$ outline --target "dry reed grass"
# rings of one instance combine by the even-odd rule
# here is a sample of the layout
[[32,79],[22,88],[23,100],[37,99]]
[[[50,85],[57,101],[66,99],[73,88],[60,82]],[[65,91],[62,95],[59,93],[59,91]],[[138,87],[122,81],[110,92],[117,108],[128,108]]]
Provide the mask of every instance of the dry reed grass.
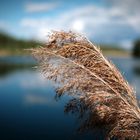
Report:
[[42,47],[31,50],[33,55],[40,63],[39,69],[43,72],[45,77],[59,83],[59,86],[56,90],[56,96],[59,97],[66,93],[74,97],[66,106],[65,109],[66,112],[72,111],[73,112],[79,112],[81,118],[85,117],[83,125],[80,128],[80,130],[87,129],[85,130],[91,129],[97,126],[104,126],[106,130],[106,139],[116,138],[121,139],[140,139],[140,110],[137,103],[136,97],[133,90],[129,84],[125,80],[115,66],[104,57],[99,48],[93,45],[87,38],[75,33],[71,32],[57,31],[53,31],[48,37],[48,42]]

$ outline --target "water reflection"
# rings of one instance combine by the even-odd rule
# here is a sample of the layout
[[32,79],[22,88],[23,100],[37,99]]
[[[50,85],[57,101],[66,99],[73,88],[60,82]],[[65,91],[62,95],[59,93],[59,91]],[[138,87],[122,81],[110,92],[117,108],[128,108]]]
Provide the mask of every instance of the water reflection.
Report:
[[19,71],[23,71],[27,69],[32,69],[36,64],[35,60],[31,57],[28,57],[24,56],[26,57],[12,56],[11,57],[9,56],[5,57],[0,57],[0,77],[4,77],[13,72]]
[[[88,109],[85,103],[81,100],[77,99],[67,96],[62,97],[58,102],[54,100],[55,94],[55,90],[52,83],[44,78],[40,73],[31,68],[36,64],[31,59],[27,58],[21,61],[20,62],[20,58],[10,58],[0,59],[0,139],[8,140],[10,139],[19,140],[23,140],[28,139],[32,140],[61,139],[63,140],[68,139],[76,140],[78,139],[83,140],[87,139],[88,140],[103,140],[107,131],[108,131],[108,127],[106,127],[102,124],[96,122],[96,115]],[[135,61],[132,59],[112,59],[119,68],[124,74],[126,78],[136,89],[137,93],[137,96],[140,100],[140,80],[139,71],[138,74],[135,70]]]
[[0,64],[0,77],[4,77],[7,76],[7,75],[12,73],[13,72],[19,71],[23,71],[27,69],[33,69],[31,68],[35,65],[30,65],[26,64],[28,65],[24,65],[16,64],[18,65],[8,64]]
[[133,69],[135,74],[138,76],[140,76],[140,63],[139,63],[135,65]]

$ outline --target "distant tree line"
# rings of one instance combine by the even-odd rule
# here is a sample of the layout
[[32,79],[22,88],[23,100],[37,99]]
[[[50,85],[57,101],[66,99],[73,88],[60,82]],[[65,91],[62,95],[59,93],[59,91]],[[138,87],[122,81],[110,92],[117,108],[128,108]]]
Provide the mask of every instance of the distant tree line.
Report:
[[[16,51],[23,53],[26,51],[21,51],[24,49],[37,47],[38,46],[43,44],[41,42],[37,42],[34,40],[27,40],[19,39],[9,35],[9,34],[1,32],[0,33],[0,50],[4,50],[12,52],[18,52]],[[101,50],[105,53],[112,53],[112,51],[116,52],[117,53],[124,52],[124,50],[123,49],[118,47],[119,46],[112,45],[114,44],[110,45],[100,44]]]
[[138,40],[134,43],[133,52],[133,56],[136,57],[140,57],[140,39]]
[[0,33],[0,49],[8,49],[12,50],[17,49],[24,49],[28,48],[35,47],[38,43],[33,40],[28,40],[18,39],[11,36],[5,33]]

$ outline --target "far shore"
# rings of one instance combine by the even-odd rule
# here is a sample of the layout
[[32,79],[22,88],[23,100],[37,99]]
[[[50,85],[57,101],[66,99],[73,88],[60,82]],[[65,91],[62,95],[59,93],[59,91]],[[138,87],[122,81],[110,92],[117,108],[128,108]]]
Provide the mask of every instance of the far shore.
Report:
[[[105,49],[105,51],[101,49],[102,53],[103,51],[104,56],[111,57],[120,57],[125,58],[133,56],[131,54],[131,52],[125,51],[120,51],[112,50],[108,50],[106,51]],[[0,57],[7,56],[24,56],[28,55],[29,57],[30,53],[24,50],[17,50],[11,51],[13,50],[8,50],[0,49]]]

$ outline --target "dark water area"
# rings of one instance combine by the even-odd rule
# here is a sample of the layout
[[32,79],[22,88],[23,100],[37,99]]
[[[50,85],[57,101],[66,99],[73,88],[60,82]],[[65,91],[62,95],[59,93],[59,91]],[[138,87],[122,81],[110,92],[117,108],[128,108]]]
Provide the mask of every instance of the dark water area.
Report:
[[[17,56],[19,57],[1,57],[0,60],[0,140],[50,140],[54,139],[69,140],[78,140],[76,139],[83,140],[104,140],[104,134],[98,131],[83,133],[78,133],[77,130],[80,124],[80,120],[77,119],[76,115],[64,113],[64,107],[71,98],[65,95],[58,101],[54,99],[55,95],[55,90],[52,82],[44,78],[38,71],[33,68],[37,63],[30,57],[23,57]],[[136,92],[137,97],[140,101],[140,60],[131,58],[110,58],[117,66],[125,77],[134,88]]]

